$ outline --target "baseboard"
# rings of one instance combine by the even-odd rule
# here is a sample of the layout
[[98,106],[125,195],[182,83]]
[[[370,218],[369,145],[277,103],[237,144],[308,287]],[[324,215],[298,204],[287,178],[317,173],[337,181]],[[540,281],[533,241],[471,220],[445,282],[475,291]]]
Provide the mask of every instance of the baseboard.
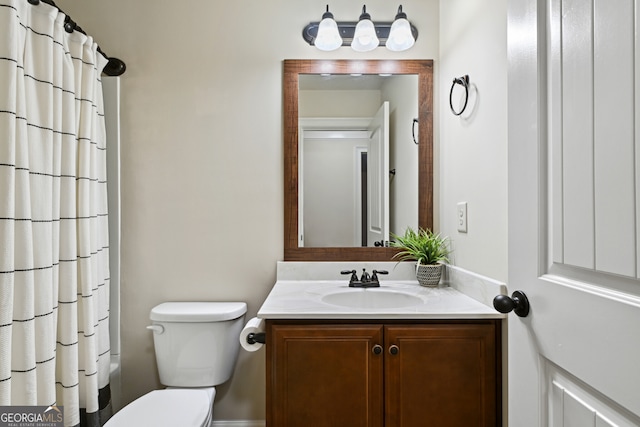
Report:
[[264,420],[231,420],[227,421],[223,420],[213,421],[213,427],[265,427],[266,424]]

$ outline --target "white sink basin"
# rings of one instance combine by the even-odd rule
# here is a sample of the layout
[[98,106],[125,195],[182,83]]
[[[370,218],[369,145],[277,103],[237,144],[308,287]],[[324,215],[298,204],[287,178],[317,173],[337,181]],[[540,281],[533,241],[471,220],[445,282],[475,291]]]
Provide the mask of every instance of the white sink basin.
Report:
[[324,295],[321,299],[322,302],[338,306],[361,309],[385,309],[406,307],[424,304],[424,301],[419,297],[403,292],[388,290],[383,290],[375,288],[361,288],[357,289],[352,289],[345,291],[331,293]]

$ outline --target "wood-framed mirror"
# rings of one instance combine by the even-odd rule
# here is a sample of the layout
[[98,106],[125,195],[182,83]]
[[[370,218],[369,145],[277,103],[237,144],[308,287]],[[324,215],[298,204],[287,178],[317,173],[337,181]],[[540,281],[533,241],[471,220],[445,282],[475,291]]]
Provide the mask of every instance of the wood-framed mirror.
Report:
[[284,154],[284,261],[389,261],[398,250],[388,247],[300,247],[299,216],[299,136],[299,97],[300,77],[304,75],[378,75],[382,76],[395,75],[417,75],[417,125],[414,129],[417,142],[417,210],[418,227],[432,229],[433,225],[433,60],[285,60],[283,70]]

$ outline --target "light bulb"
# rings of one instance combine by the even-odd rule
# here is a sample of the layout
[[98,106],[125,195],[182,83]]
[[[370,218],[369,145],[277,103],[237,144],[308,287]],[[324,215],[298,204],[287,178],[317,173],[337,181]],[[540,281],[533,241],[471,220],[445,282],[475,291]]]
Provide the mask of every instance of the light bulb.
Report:
[[403,51],[412,47],[415,43],[415,39],[412,33],[410,23],[406,18],[406,14],[402,12],[402,6],[400,6],[394,21],[391,26],[388,38],[385,44],[388,49],[392,51]]
[[327,11],[323,14],[323,18],[318,27],[317,36],[313,44],[320,50],[325,51],[331,51],[339,48],[343,42],[339,32],[337,24],[333,18],[333,15],[329,12],[329,8],[327,4]]
[[377,36],[375,27],[368,13],[366,13],[366,6],[363,6],[363,11],[356,26],[351,46],[353,50],[360,52],[366,52],[375,49],[379,44],[379,40]]

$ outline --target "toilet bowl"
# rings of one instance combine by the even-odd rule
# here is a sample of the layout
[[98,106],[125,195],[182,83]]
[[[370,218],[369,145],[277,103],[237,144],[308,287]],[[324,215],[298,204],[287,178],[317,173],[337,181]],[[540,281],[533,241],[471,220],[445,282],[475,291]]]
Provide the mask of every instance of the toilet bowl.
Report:
[[232,375],[239,350],[239,336],[242,329],[247,306],[245,302],[167,302],[152,308],[150,316],[153,325],[147,327],[153,331],[155,353],[161,383],[168,388],[150,392],[132,402],[111,417],[105,427],[126,427],[146,425],[162,427],[211,427],[213,422],[213,412],[215,393],[215,386],[226,382]]

